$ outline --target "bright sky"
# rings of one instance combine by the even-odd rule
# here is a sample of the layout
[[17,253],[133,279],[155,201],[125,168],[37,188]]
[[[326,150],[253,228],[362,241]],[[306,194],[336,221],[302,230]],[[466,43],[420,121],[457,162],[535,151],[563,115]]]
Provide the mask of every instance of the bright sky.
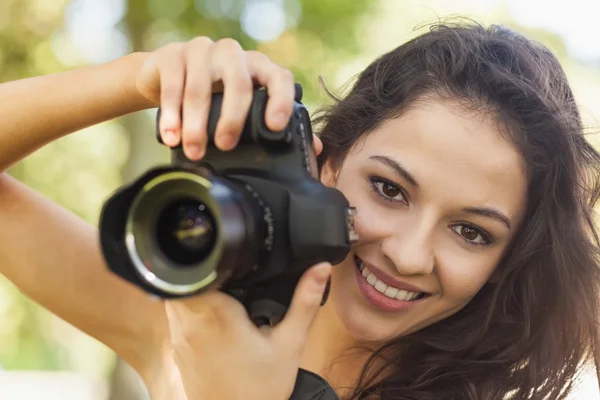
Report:
[[[572,0],[566,1],[552,0],[506,0],[513,16],[519,23],[529,26],[545,28],[562,36],[574,57],[586,60],[591,59],[600,60],[600,0]],[[498,2],[495,0],[482,0],[486,2]]]

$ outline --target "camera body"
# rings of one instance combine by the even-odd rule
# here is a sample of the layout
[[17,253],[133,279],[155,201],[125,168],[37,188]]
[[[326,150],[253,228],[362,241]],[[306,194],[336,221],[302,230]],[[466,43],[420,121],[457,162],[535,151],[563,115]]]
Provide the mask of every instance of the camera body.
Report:
[[[290,303],[297,281],[307,268],[323,260],[336,265],[347,256],[353,241],[357,239],[353,226],[354,211],[342,193],[321,183],[312,142],[312,131],[308,113],[301,101],[301,88],[296,85],[297,94],[293,112],[287,127],[279,132],[269,131],[264,121],[267,93],[263,88],[255,90],[253,100],[239,143],[234,150],[225,152],[215,148],[213,140],[223,98],[222,92],[213,94],[208,123],[209,142],[205,156],[198,163],[188,160],[181,147],[171,148],[171,165],[152,169],[128,185],[121,188],[105,202],[100,218],[101,248],[108,265],[113,272],[151,294],[163,298],[191,296],[213,288],[225,291],[241,301],[257,324],[275,324],[282,318]],[[157,117],[157,133],[160,114],[160,108]]]

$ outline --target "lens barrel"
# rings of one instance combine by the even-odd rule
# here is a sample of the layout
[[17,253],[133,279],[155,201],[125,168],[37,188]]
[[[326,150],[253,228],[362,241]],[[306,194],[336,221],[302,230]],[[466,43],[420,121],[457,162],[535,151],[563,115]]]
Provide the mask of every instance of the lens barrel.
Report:
[[183,170],[172,170],[153,177],[141,187],[130,206],[125,227],[125,238],[126,248],[137,275],[147,283],[164,292],[173,295],[185,295],[194,293],[226,280],[243,276],[258,263],[265,237],[264,214],[261,207],[244,186],[214,175],[207,169],[199,168],[193,171]]

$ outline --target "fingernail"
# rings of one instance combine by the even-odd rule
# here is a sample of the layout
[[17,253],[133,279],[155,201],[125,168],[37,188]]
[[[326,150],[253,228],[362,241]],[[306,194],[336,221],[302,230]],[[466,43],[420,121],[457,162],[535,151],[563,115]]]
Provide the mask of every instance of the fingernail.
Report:
[[174,129],[169,129],[164,132],[164,136],[165,144],[172,146],[177,144],[178,137]]
[[218,138],[218,145],[221,149],[225,150],[229,149],[233,146],[234,142],[234,138],[232,135],[226,134],[221,134]]
[[331,273],[331,269],[332,267],[330,263],[322,263],[315,267],[316,270],[313,276],[314,277],[314,281],[320,286],[324,286],[326,285]]
[[196,160],[199,159],[202,155],[202,151],[200,147],[196,145],[191,145],[187,147],[187,154],[188,158],[192,160]]

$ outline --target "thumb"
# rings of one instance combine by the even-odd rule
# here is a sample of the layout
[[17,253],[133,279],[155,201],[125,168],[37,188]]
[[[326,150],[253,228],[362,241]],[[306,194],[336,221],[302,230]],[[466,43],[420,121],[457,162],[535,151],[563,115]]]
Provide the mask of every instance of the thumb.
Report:
[[330,263],[325,262],[316,265],[307,270],[302,276],[298,282],[289,308],[283,320],[273,329],[272,334],[275,340],[279,342],[282,347],[286,349],[298,349],[303,346],[310,327],[320,307],[325,289],[331,272],[332,267]]
[[315,152],[317,156],[321,153],[323,149],[323,145],[322,141],[318,136],[313,134],[313,145]]

